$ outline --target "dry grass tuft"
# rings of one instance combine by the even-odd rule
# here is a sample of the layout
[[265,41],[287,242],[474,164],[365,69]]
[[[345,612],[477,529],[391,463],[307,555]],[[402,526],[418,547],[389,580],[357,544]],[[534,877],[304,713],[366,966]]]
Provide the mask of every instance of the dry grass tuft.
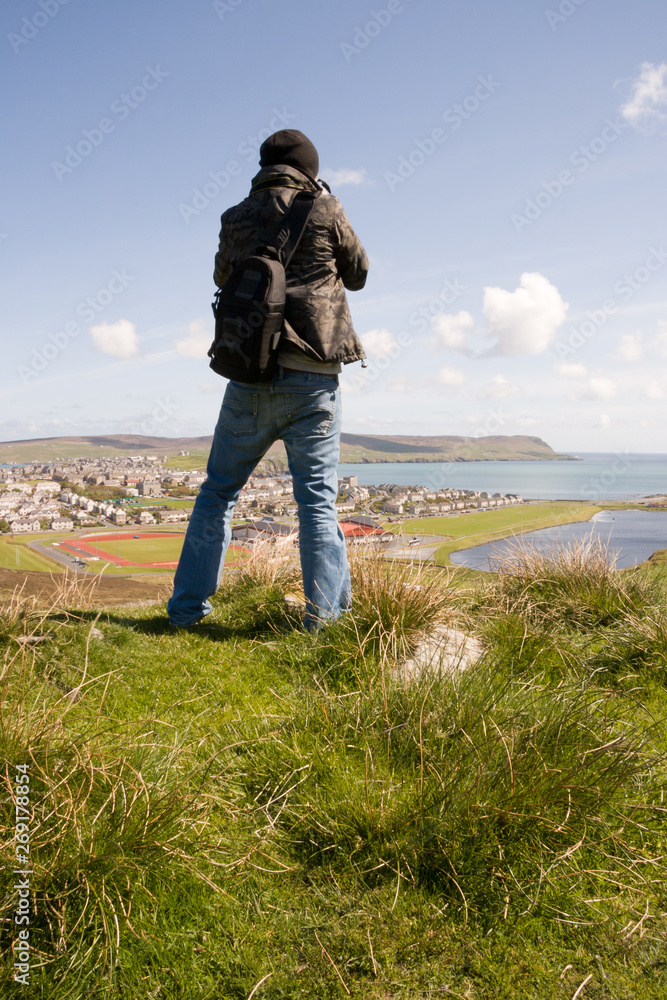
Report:
[[502,575],[508,575],[530,581],[542,578],[567,580],[572,573],[590,585],[602,585],[616,572],[617,555],[610,551],[609,543],[591,535],[589,538],[566,543],[558,543],[546,551],[542,551],[518,538],[511,543],[507,554],[494,560],[494,570]]
[[590,538],[564,545],[558,545],[547,551],[539,551],[518,539],[508,555],[495,560],[493,567],[498,576],[486,586],[485,597],[501,613],[518,613],[526,622],[592,628],[610,624],[631,611],[637,611],[654,598],[652,582],[640,574],[622,573],[616,567],[617,559],[603,540]]
[[236,584],[244,588],[266,587],[286,590],[301,582],[301,573],[299,564],[293,549],[270,541],[259,541],[248,551],[249,555],[237,569]]
[[350,557],[353,609],[330,628],[328,638],[337,654],[343,659],[378,658],[384,663],[396,663],[412,656],[421,641],[438,627],[453,622],[455,617],[455,598],[447,586],[450,578],[449,570],[437,571],[419,564],[389,562],[376,550],[356,551]]

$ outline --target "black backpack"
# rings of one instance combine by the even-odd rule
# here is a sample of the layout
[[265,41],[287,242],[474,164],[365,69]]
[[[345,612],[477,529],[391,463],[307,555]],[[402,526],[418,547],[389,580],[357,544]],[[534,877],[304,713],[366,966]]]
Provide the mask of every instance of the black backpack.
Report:
[[277,369],[277,358],[283,325],[286,296],[285,271],[299,243],[319,192],[300,191],[294,198],[272,245],[257,247],[254,254],[242,260],[234,268],[224,285],[216,294],[212,307],[215,320],[215,338],[208,352],[211,368],[220,375],[233,380],[252,383],[271,380]]

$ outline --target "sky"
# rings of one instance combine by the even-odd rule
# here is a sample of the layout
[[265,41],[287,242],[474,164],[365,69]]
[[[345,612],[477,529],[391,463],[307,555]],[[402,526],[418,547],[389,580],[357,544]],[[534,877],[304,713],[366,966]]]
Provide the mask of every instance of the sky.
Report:
[[189,4],[140,0],[17,0],[0,11],[3,159],[0,246],[3,362],[0,386],[0,440],[80,434],[129,433],[174,437],[212,434],[226,382],[208,368],[206,353],[213,335],[213,263],[222,211],[247,196],[262,139],[279,128],[298,128],[312,139],[320,153],[320,173],[339,197],[371,260],[367,287],[349,295],[354,322],[369,357],[368,368],[349,364],[342,375],[344,432],[384,434],[538,435],[560,452],[665,452],[667,381],[667,241],[664,182],[667,148],[667,8],[659,0],[379,0],[374,4],[352,0],[193,0]]

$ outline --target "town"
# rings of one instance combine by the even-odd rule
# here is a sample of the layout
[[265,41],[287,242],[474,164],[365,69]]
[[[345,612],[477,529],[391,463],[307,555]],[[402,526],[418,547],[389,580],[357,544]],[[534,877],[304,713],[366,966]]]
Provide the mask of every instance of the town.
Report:
[[[17,534],[46,531],[65,532],[79,527],[171,524],[188,521],[196,494],[205,479],[204,471],[182,471],[168,467],[168,456],[150,456],[79,458],[48,463],[36,462],[0,468],[0,531]],[[359,484],[357,475],[338,479],[337,509],[340,521],[378,528],[380,520],[398,522],[402,520],[498,507],[526,502],[518,495],[400,485],[387,483],[376,486]],[[243,489],[235,510],[235,520],[245,519],[248,529],[262,521],[262,533],[275,536],[278,528],[275,517],[285,517],[293,523],[297,515],[290,475],[253,476]],[[257,530],[237,530],[236,534],[246,538],[257,534]],[[263,527],[273,522],[274,529]]]

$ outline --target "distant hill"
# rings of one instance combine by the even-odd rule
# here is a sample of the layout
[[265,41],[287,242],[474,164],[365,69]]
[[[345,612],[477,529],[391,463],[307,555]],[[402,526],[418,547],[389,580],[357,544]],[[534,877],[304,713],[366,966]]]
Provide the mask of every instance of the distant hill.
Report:
[[[531,461],[567,459],[571,456],[558,454],[540,438],[522,435],[477,437],[394,435],[359,435],[343,433],[341,437],[341,461],[352,463],[516,460]],[[0,463],[40,461],[49,462],[59,459],[150,454],[174,458],[173,465],[183,464],[192,467],[203,464],[212,444],[212,436],[171,438],[119,434],[113,435],[54,437],[0,443]],[[263,469],[277,471],[287,468],[284,446],[279,442],[270,449],[263,463]],[[175,458],[180,451],[189,451],[188,460]]]
[[528,461],[566,459],[570,457],[558,454],[540,438],[522,435],[477,437],[396,435],[392,436],[358,435],[343,433],[341,437],[341,460],[348,462],[384,462],[524,460]]
[[168,455],[177,455],[179,451],[186,450],[200,454],[209,452],[213,437],[168,438],[129,434],[113,435],[50,437],[16,441],[0,442],[0,462],[49,461],[79,457],[94,457],[151,454]]

